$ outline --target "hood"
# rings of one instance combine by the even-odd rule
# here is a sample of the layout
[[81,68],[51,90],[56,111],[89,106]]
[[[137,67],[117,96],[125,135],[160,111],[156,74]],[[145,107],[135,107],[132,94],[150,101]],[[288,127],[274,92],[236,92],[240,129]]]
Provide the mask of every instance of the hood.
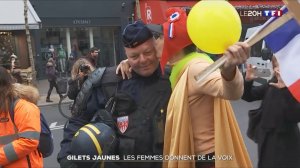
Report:
[[177,7],[172,7],[167,10],[166,13],[168,20],[163,25],[164,43],[162,55],[160,62],[161,64],[161,69],[164,69],[168,61],[177,53],[189,45],[193,43],[192,42],[187,32],[187,23],[186,25],[187,19],[187,15],[185,10],[181,8]]
[[13,83],[14,89],[14,96],[24,99],[32,103],[37,104],[38,101],[40,96],[39,93],[38,89],[32,86],[20,84],[19,83],[15,83],[14,85]]

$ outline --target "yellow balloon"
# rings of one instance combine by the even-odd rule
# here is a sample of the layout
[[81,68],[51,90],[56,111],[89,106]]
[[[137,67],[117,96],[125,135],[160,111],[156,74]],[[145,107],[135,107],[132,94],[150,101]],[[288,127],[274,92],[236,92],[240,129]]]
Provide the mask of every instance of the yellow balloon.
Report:
[[193,43],[200,49],[206,52],[213,54],[219,54],[224,53],[227,48],[238,41],[240,37],[242,29],[241,22],[239,15],[234,7],[230,3],[226,1],[216,0],[202,0],[193,6],[188,16],[187,23],[187,27],[188,33]]

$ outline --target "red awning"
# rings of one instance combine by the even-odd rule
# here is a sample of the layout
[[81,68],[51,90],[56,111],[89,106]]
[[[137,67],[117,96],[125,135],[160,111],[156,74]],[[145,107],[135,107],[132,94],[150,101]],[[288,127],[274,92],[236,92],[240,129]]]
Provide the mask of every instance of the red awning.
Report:
[[[140,0],[140,6],[141,16],[142,20],[146,23],[151,23],[160,24],[166,21],[165,11],[170,7],[191,7],[197,3],[199,1],[168,1],[148,0]],[[230,0],[229,2],[237,8],[237,9],[246,7],[253,8],[272,8],[277,7],[284,4],[281,0],[266,1],[258,0],[255,1],[251,0],[246,1],[238,0]]]
[[146,23],[151,23],[160,24],[166,21],[167,20],[166,17],[165,12],[168,8],[173,7],[191,7],[199,1],[168,1],[148,0],[140,0],[140,6],[141,16],[142,20]]
[[248,6],[263,5],[283,5],[283,2],[281,0],[265,1],[259,0],[261,1],[255,0],[257,1],[250,0],[246,1],[248,0],[244,1],[232,0],[228,2],[230,2],[233,6]]

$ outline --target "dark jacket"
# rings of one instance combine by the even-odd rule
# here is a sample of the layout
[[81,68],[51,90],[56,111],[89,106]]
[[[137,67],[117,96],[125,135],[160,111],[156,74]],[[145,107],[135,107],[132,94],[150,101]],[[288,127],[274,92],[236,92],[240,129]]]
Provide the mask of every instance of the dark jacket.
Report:
[[[259,124],[257,138],[259,159],[258,166],[259,168],[264,167],[269,167],[300,168],[300,136],[299,129],[296,123],[300,122],[300,103],[297,102],[288,90],[287,88],[279,89],[269,85],[268,83],[260,86],[252,86],[253,81],[249,82],[245,82],[244,94],[242,99],[249,101],[262,100],[261,107],[262,111],[261,119]],[[273,82],[276,82],[276,79],[273,79]]]
[[[163,134],[164,126],[161,126],[161,121],[164,125],[165,117],[165,113],[167,109],[168,101],[171,94],[171,87],[168,78],[162,77],[159,69],[154,74],[149,77],[143,77],[134,73],[132,78],[129,80],[119,81],[117,89],[118,93],[124,93],[128,95],[128,98],[134,101],[136,105],[135,111],[126,111],[126,114],[121,115],[127,115],[129,119],[128,127],[123,134],[118,128],[116,132],[119,139],[119,149],[113,154],[119,154],[123,159],[123,155],[135,155],[139,154],[150,155],[162,155],[163,147]],[[86,112],[80,116],[71,118],[64,129],[64,138],[61,144],[61,150],[58,155],[58,161],[70,154],[70,146],[73,135],[83,126],[90,121],[93,116],[99,109],[103,109],[108,99],[105,93],[103,93],[103,86],[101,85],[94,88],[91,95],[88,99]],[[137,163],[129,163],[117,165],[123,167],[161,167],[161,163],[156,162],[150,163],[141,162]],[[106,78],[111,78],[115,71],[111,74],[104,73],[102,81]],[[120,111],[115,111],[113,116],[117,125],[118,116]],[[110,163],[106,163],[106,167],[113,167]],[[162,134],[157,132],[160,132],[157,130],[162,130]],[[160,129],[156,127],[161,127]]]
[[46,74],[49,81],[56,81],[57,78],[56,73],[55,66],[46,66]]
[[77,78],[73,80],[74,79],[69,79],[68,83],[69,87],[67,94],[67,96],[70,98],[68,99],[75,100],[77,96],[77,94],[78,94],[80,90],[82,85],[86,79],[87,77],[87,76],[82,79],[81,80],[78,76]]

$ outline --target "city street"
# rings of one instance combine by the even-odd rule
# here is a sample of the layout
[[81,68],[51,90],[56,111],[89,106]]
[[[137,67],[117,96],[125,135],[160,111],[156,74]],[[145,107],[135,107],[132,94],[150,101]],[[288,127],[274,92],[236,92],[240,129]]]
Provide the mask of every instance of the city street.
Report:
[[[299,112],[300,90],[300,26],[300,0],[237,0],[215,1],[182,0],[0,0],[0,17],[0,33],[0,115],[1,132],[0,141],[1,151],[0,166],[17,167],[33,167],[60,168],[57,158],[63,136],[63,129],[71,114],[70,108],[74,99],[91,98],[76,102],[83,106],[90,105],[92,111],[100,110],[94,105],[106,103],[106,109],[116,116],[99,115],[94,118],[109,122],[111,129],[98,123],[87,125],[73,139],[72,154],[66,159],[83,163],[86,168],[88,161],[121,160],[127,165],[121,167],[154,167],[147,163],[143,166],[135,163],[160,159],[167,163],[165,167],[209,167],[208,160],[215,160],[217,166],[250,168],[249,159],[242,154],[241,136],[236,133],[236,122],[232,120],[232,115],[226,115],[228,102],[219,108],[215,96],[235,97],[244,78],[244,98],[255,100],[261,97],[264,105],[251,116],[251,125],[260,126],[252,129],[259,144],[260,157],[256,143],[247,137],[249,110],[258,109],[262,101],[248,102],[241,100],[230,101],[243,139],[254,168],[260,159],[259,167],[300,167],[300,138],[296,123],[300,126]],[[47,121],[53,135],[54,149],[52,155],[42,160],[32,143],[40,138],[37,126],[39,118],[32,113],[26,113],[27,108],[34,112],[35,107],[11,104],[12,97],[27,100],[37,105]],[[107,69],[103,73],[96,70],[100,68],[118,66],[119,77],[129,71],[133,76],[126,75],[128,80],[121,81]],[[165,132],[163,121],[168,97],[172,93],[168,121]],[[182,162],[173,164],[172,160],[192,160],[205,161],[197,165],[181,166]],[[164,148],[164,155],[153,155],[159,153],[165,135],[164,141],[168,146]],[[38,92],[31,88],[27,89],[18,83],[36,87]],[[117,158],[106,158],[112,151],[116,153]],[[191,82],[192,77],[196,78],[198,86]],[[264,83],[263,87],[251,88],[250,82],[254,87]],[[239,77],[238,70],[242,71],[243,77]],[[40,144],[39,149],[49,145]],[[188,93],[189,103],[184,95]],[[170,74],[170,80],[164,79]],[[109,102],[102,102],[110,97]],[[97,152],[102,156],[93,155]],[[87,97],[94,94],[98,94],[93,97]],[[198,153],[192,156],[186,154]],[[104,144],[96,142],[110,142]],[[130,160],[133,166],[128,165]],[[88,152],[81,151],[86,148]],[[19,114],[14,117],[14,112]],[[11,116],[6,115],[12,112]]]
[[[44,159],[44,164],[45,168],[54,168],[59,167],[59,165],[56,159],[58,151],[59,153],[60,147],[60,143],[63,137],[63,126],[65,123],[67,119],[65,118],[59,113],[57,104],[52,104],[54,105],[42,106],[40,107],[42,112],[46,118],[52,131],[54,138],[54,142],[55,148],[53,154],[49,157]],[[248,110],[256,108],[259,106],[259,102],[257,102],[249,103],[242,100],[237,100],[239,101],[232,101],[232,104],[235,112],[236,118],[238,122],[245,142],[253,164],[255,167],[257,163],[257,147],[255,143],[248,138],[246,136],[246,131],[248,122],[248,118],[247,114]],[[63,111],[67,112],[69,107],[69,104],[64,104],[62,105]]]
[[[57,153],[59,152],[60,148],[60,143],[63,137],[63,127],[67,119],[65,118],[59,113],[58,108],[58,104],[52,104],[54,105],[44,106],[40,107],[41,112],[43,113],[48,123],[53,135],[54,141],[54,150],[53,154],[49,157],[44,159],[44,167],[47,168],[57,168],[60,166],[59,165],[56,158],[57,158]],[[69,108],[69,104],[63,104],[62,107],[63,111],[68,111],[67,109]]]

